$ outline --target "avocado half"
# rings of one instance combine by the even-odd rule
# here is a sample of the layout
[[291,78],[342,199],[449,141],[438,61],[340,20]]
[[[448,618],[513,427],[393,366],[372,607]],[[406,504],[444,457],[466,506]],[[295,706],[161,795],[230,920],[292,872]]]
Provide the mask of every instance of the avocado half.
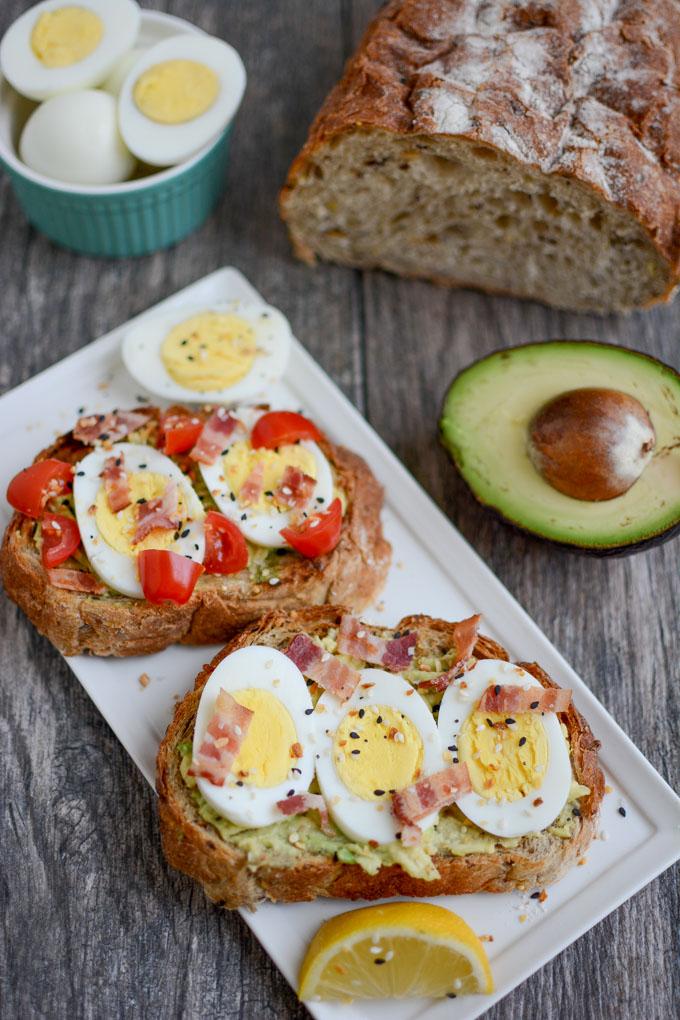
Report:
[[[586,340],[533,343],[498,351],[473,363],[457,375],[446,393],[440,423],[441,440],[476,499],[516,527],[551,542],[600,555],[625,554],[667,540],[680,529],[680,373],[646,354],[609,344]],[[537,411],[551,399],[569,390],[599,386],[620,390],[638,399],[648,413],[656,433],[655,453],[637,481],[623,495],[597,502],[578,500],[556,490],[538,473],[528,456],[527,444],[530,422]]]

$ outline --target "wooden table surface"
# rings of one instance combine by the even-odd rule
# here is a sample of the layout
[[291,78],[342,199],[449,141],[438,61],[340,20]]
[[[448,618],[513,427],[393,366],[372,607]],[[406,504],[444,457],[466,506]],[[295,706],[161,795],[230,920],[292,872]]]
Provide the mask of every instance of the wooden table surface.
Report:
[[[294,261],[276,211],[276,192],[319,104],[336,78],[376,5],[374,0],[167,0],[149,5],[185,17],[236,45],[250,73],[247,94],[235,127],[227,197],[202,230],[172,250],[133,261],[96,261],[59,250],[28,226],[4,178],[0,195],[1,389],[12,387],[150,305],[221,265],[237,265],[263,294],[289,316],[296,334],[349,396],[586,681],[655,768],[677,788],[680,770],[680,597],[678,541],[626,559],[601,560],[562,553],[509,530],[480,512],[457,479],[436,441],[435,424],[446,381],[473,359],[502,345],[554,337],[589,337],[620,341],[679,365],[680,304],[627,318],[576,316],[523,303],[332,267],[311,270]],[[0,1009],[5,1018],[301,1018],[305,1011],[237,915],[219,911],[188,879],[167,869],[160,850],[153,794],[59,655],[2,596],[2,923],[4,939],[0,951]],[[680,893],[676,868],[643,890],[487,1013],[490,1018],[670,1018],[680,1003],[678,948]],[[24,0],[3,0],[0,32],[29,4]]]

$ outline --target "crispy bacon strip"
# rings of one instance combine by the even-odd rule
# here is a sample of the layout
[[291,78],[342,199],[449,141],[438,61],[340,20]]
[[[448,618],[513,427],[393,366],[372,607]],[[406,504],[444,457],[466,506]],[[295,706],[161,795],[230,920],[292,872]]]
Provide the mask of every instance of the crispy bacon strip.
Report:
[[478,711],[507,713],[540,712],[562,712],[567,711],[571,703],[573,693],[571,689],[554,688],[540,688],[530,685],[527,690],[519,684],[489,686],[480,699],[478,706]]
[[131,501],[131,492],[127,472],[125,468],[123,453],[116,456],[112,456],[106,459],[102,476],[104,480],[106,495],[109,507],[112,512],[116,513],[128,506]]
[[241,422],[225,408],[221,407],[214,411],[206,422],[196,444],[190,452],[190,458],[203,464],[210,465],[215,463],[232,435]]
[[330,691],[342,700],[346,700],[351,696],[360,680],[360,674],[349,666],[316,644],[305,634],[300,633],[294,637],[285,653],[298,667],[304,676],[312,680],[325,690]]
[[466,763],[458,763],[430,775],[394,794],[392,798],[392,810],[395,818],[401,826],[401,838],[403,845],[413,845],[419,841],[420,831],[417,823],[429,814],[454,802],[472,789]]
[[458,677],[465,671],[477,641],[479,626],[482,616],[478,614],[454,624],[454,638],[456,650],[456,659],[454,663],[448,670],[436,677],[419,682],[418,687],[429,691],[442,692]]
[[262,494],[264,482],[264,462],[258,461],[244,481],[238,493],[239,502],[243,505],[253,505],[257,504]]
[[147,423],[151,416],[149,412],[137,411],[116,411],[105,414],[89,415],[80,418],[73,430],[74,438],[88,445],[107,442],[113,443],[123,438]]
[[207,727],[205,735],[198,752],[194,757],[188,771],[188,775],[208,779],[214,786],[223,786],[243,743],[254,713],[249,709],[241,705],[225,689],[220,689],[216,702],[214,712]]
[[417,641],[417,632],[411,631],[390,639],[381,638],[371,633],[368,629],[357,617],[346,614],[342,617],[337,641],[339,652],[382,666],[389,670],[396,672],[409,668],[412,663]]
[[65,568],[54,568],[47,571],[50,582],[53,586],[61,589],[91,594],[103,594],[108,589],[94,575],[88,572]]
[[275,498],[279,503],[292,509],[300,509],[308,503],[314,491],[316,483],[315,479],[298,468],[287,464],[280,485],[275,492]]
[[177,528],[180,523],[178,508],[178,483],[173,479],[168,482],[162,496],[143,503],[138,504],[138,513],[135,531],[131,544],[138,544],[153,530],[159,528],[168,530]]
[[330,824],[328,811],[324,798],[319,794],[306,792],[289,796],[277,802],[277,807],[284,816],[292,816],[303,813],[309,810],[315,810],[319,812],[322,830],[328,834],[333,834],[333,830]]

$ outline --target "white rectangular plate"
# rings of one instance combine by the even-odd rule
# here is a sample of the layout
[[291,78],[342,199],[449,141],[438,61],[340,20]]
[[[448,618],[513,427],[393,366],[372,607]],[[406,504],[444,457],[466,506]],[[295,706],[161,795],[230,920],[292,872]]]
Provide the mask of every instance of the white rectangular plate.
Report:
[[[588,852],[587,861],[551,889],[543,905],[523,894],[486,895],[440,898],[436,901],[460,913],[478,933],[494,937],[487,945],[496,984],[495,995],[435,1003],[418,1001],[309,1005],[314,1017],[350,1020],[411,1020],[415,1018],[472,1020],[680,857],[680,800],[643,757],[538,628],[300,344],[294,340],[287,376],[275,396],[292,408],[304,407],[331,437],[361,452],[386,489],[385,527],[394,550],[394,561],[381,603],[365,616],[374,622],[395,623],[402,615],[421,612],[456,620],[479,610],[484,614],[484,631],[500,641],[517,660],[537,660],[561,685],[575,689],[575,702],[602,743],[602,761],[614,792],[604,798],[600,835]],[[127,323],[0,398],[4,454],[0,488],[58,434],[71,428],[84,402],[87,412],[134,405],[143,392],[127,375],[120,362],[119,348]],[[178,698],[184,694],[214,649],[173,647],[157,655],[119,660],[76,657],[68,663],[148,781],[153,784],[156,752]],[[346,902],[325,900],[295,905],[266,905],[243,917],[293,987],[307,943],[323,920],[352,906]],[[238,271],[224,267],[144,313],[231,298],[263,300]],[[138,680],[145,671],[152,680],[144,689]],[[625,819],[617,810],[625,804]]]

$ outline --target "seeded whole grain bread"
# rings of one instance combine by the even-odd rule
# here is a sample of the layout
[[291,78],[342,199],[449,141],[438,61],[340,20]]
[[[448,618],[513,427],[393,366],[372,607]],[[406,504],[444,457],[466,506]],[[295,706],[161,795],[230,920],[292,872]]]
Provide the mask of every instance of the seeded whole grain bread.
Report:
[[[348,450],[322,439],[319,444],[334,469],[337,480],[348,500],[340,542],[330,554],[311,560],[295,554],[281,558],[276,586],[254,582],[248,570],[230,576],[202,575],[188,604],[181,606],[168,603],[159,606],[112,592],[102,596],[55,588],[49,580],[32,537],[35,522],[16,512],[7,528],[0,553],[0,574],[6,593],[17,603],[40,632],[66,656],[87,653],[103,656],[127,656],[153,653],[174,644],[211,644],[224,642],[242,628],[275,609],[288,610],[334,601],[363,609],[374,600],[383,585],[391,558],[391,547],[382,535],[381,514],[383,490],[362,458]],[[52,456],[75,464],[92,450],[68,433],[38,455],[36,461]],[[143,408],[152,412],[149,441],[154,444],[159,414],[157,408]]]
[[378,267],[400,274],[539,300],[558,307],[599,312],[626,310],[668,299],[680,280],[680,18],[674,0],[392,0],[381,9],[311,127],[307,143],[291,167],[280,201],[297,256],[312,264],[316,257],[362,268]]
[[[432,882],[412,877],[397,864],[384,866],[372,877],[357,864],[347,864],[321,854],[301,854],[295,867],[249,866],[244,851],[222,839],[212,827],[202,819],[181,774],[178,744],[193,737],[194,722],[203,687],[217,664],[234,650],[256,643],[283,649],[299,631],[321,638],[339,623],[343,610],[329,605],[288,613],[275,612],[240,633],[200,672],[193,688],[178,705],[157,757],[157,787],[163,851],[170,864],[200,882],[209,898],[228,908],[254,907],[262,900],[293,902],[325,897],[368,900],[398,896],[426,897],[477,892],[504,892],[542,887],[557,880],[582,857],[595,834],[600,804],[604,793],[604,778],[598,763],[598,744],[584,718],[572,707],[560,716],[568,731],[575,780],[589,787],[591,792],[579,802],[580,813],[572,838],[561,838],[546,832],[524,837],[516,848],[497,847],[493,853],[473,853],[462,856],[439,854],[433,860],[441,878]],[[425,616],[410,616],[401,620],[395,630],[418,630],[418,654],[440,654],[455,647],[452,623]],[[474,651],[476,658],[509,658],[505,650],[491,639],[480,635]],[[519,663],[545,687],[557,686],[536,663]],[[365,623],[366,631],[378,630]]]

